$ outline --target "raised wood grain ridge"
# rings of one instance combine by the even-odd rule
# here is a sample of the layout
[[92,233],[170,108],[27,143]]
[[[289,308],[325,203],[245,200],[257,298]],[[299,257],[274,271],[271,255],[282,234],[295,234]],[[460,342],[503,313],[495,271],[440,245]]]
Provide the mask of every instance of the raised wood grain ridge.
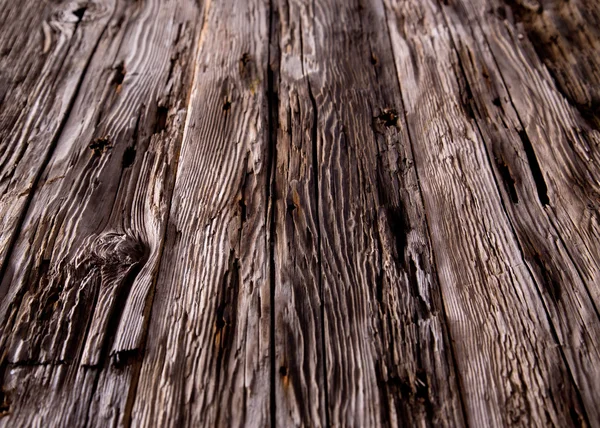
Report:
[[0,426],[477,426],[600,426],[600,26],[600,2],[589,0],[93,0],[20,1],[0,0]]

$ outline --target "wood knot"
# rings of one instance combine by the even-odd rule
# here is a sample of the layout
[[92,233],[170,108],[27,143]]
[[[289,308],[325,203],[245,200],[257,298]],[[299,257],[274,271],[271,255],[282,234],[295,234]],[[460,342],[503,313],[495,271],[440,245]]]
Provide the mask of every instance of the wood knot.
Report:
[[145,262],[148,256],[149,251],[147,247],[141,240],[130,235],[114,232],[109,232],[98,236],[92,245],[92,252],[96,259],[100,259],[105,264],[127,266]]

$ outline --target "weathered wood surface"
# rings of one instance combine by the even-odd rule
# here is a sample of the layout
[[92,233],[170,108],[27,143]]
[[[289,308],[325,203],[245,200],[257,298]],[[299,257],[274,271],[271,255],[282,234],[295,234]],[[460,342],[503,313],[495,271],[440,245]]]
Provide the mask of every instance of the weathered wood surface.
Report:
[[0,426],[600,426],[600,3],[592,0],[267,0],[233,1],[156,0],[0,1]]

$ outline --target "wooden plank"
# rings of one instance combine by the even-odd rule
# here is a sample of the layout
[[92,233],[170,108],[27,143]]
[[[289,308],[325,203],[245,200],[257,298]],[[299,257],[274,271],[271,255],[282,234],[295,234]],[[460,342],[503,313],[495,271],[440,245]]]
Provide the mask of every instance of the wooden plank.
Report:
[[127,422],[136,388],[140,352],[143,348],[154,284],[160,261],[185,116],[198,12],[195,1],[154,1],[118,5],[89,65],[71,113],[62,129],[52,156],[37,185],[22,228],[14,246],[2,284],[6,294],[2,303],[2,346],[6,377],[4,389],[10,400],[10,415],[1,422],[10,426],[51,425],[100,425]]
[[589,0],[272,0],[20,1],[0,0],[0,426],[505,426],[600,426],[600,314],[600,167],[600,56],[600,3]]
[[533,277],[524,260],[512,227],[506,215],[481,133],[474,119],[468,99],[469,93],[443,16],[437,2],[404,2],[388,1],[389,25],[395,51],[397,68],[411,135],[415,135],[415,160],[423,191],[441,285],[449,321],[450,333],[454,341],[457,361],[469,424],[474,426],[519,424],[530,425],[573,425],[586,419],[567,367],[558,349]]
[[275,173],[275,329],[277,420],[279,426],[345,426],[414,425],[461,426],[464,422],[432,255],[406,127],[401,117],[402,105],[381,2],[279,2],[281,64],[278,74],[279,113]]
[[147,347],[133,411],[133,423],[146,426],[266,426],[270,420],[270,288],[267,208],[269,159],[268,152],[267,70],[269,25],[269,11],[265,1],[206,3],[198,54],[194,59],[196,68],[163,257],[152,314]]
[[[588,118],[580,116],[579,110],[567,105],[560,95],[560,81],[550,82],[540,61],[525,62],[526,55],[516,55],[497,62],[488,40],[496,40],[509,45],[512,53],[524,52],[524,48],[513,45],[519,43],[519,37],[508,37],[511,31],[514,35],[518,30],[514,23],[490,13],[482,15],[486,18],[478,22],[477,8],[467,1],[446,5],[444,9],[473,101],[473,111],[484,140],[497,180],[501,185],[505,208],[517,235],[523,256],[536,281],[563,353],[581,396],[590,422],[600,422],[600,417],[596,404],[600,399],[596,385],[600,384],[600,357],[593,338],[600,337],[600,324],[593,298],[597,285],[597,265],[581,261],[593,260],[600,251],[598,240],[591,238],[583,224],[576,228],[565,214],[570,210],[562,196],[578,185],[571,172],[575,170],[591,170],[592,175],[597,177],[598,171],[593,162],[586,166],[577,154],[577,149],[560,138],[542,139],[534,135],[531,140],[525,130],[521,114],[531,117],[526,111],[515,109],[515,105],[522,108],[523,104],[535,105],[539,99],[544,99],[543,106],[560,106],[564,111],[558,116],[548,107],[543,108],[540,117],[546,119],[545,128],[557,125],[566,132],[576,126],[585,134],[599,135],[588,127]],[[588,182],[578,194],[586,196],[579,207],[594,200],[594,182]],[[527,72],[528,91],[516,90],[522,80],[514,81],[514,69]],[[584,81],[573,68],[568,75],[570,80],[579,79],[579,88],[591,91],[595,88]],[[553,163],[539,162],[537,157],[553,159]],[[545,118],[561,119],[561,123],[553,124]],[[512,103],[513,96],[520,98],[519,104]],[[549,154],[556,151],[563,153],[563,157]],[[595,227],[589,227],[590,234],[597,234]],[[577,61],[564,61],[559,64],[575,64]],[[579,62],[585,55],[576,55]],[[503,32],[498,27],[506,27]],[[545,83],[540,77],[545,75]]]
[[[83,5],[73,2],[44,2],[29,0],[17,2],[5,0],[0,3],[0,124],[0,275],[6,270],[6,259],[9,254],[32,196],[34,188],[54,148],[61,129],[69,113],[85,72],[114,11],[115,2],[111,0],[90,1]],[[6,288],[0,288],[0,298],[6,294]]]

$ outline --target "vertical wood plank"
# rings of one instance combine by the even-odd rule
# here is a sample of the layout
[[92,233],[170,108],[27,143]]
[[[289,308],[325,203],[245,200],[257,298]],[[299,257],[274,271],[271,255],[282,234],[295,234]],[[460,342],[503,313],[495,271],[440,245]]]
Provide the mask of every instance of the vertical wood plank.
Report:
[[399,79],[411,135],[415,135],[415,160],[423,192],[449,325],[455,348],[469,425],[566,425],[577,424],[585,415],[566,365],[558,349],[533,277],[526,265],[510,223],[505,213],[483,140],[468,102],[468,93],[445,21],[437,1],[405,2],[387,1],[388,15]]
[[158,270],[184,120],[192,64],[190,51],[194,51],[197,8],[195,1],[149,1],[142,3],[119,3],[88,67],[71,113],[61,131],[57,144],[37,186],[2,281],[2,289],[7,291],[1,305],[3,364],[6,377],[4,390],[11,402],[10,415],[1,422],[12,426],[49,425],[100,425],[127,422],[143,347],[154,281]]
[[[6,259],[11,251],[33,193],[34,188],[55,146],[63,124],[68,116],[91,59],[115,9],[115,0],[88,1],[84,6],[74,2],[43,2],[32,0],[16,2],[5,0],[0,3],[0,104],[1,108],[0,119],[0,275],[6,270]],[[6,287],[0,289],[0,298],[7,293]]]
[[269,10],[265,1],[206,3],[195,64],[195,72],[162,261],[153,307],[147,347],[132,416],[133,425],[181,426],[266,426],[270,420],[270,302],[269,249],[267,243],[267,177],[268,173],[267,76]]
[[277,422],[281,425],[339,426],[418,425],[461,426],[464,422],[434,264],[407,129],[402,118],[402,104],[381,2],[314,2],[278,2],[280,25],[279,114],[275,182],[275,297]]

